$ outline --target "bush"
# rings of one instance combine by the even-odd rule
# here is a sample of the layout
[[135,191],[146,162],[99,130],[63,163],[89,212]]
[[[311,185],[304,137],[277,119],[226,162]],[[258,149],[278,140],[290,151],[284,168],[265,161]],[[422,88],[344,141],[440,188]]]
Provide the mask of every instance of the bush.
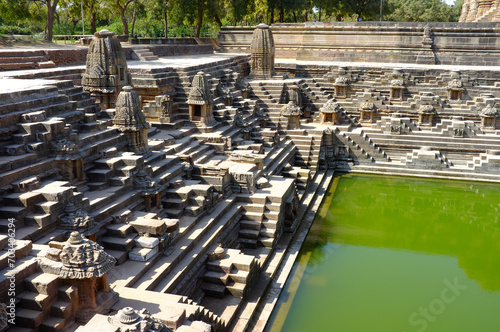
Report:
[[[122,35],[123,33],[123,26],[121,21],[117,21],[111,24],[110,25],[97,27],[97,29],[95,30],[99,31],[103,29],[106,29],[113,32],[117,35]],[[130,23],[129,26],[129,32],[131,28],[131,27]]]
[[0,34],[13,35],[13,34],[20,35],[31,35],[37,33],[37,31],[33,31],[29,28],[28,27],[14,26],[0,26]]

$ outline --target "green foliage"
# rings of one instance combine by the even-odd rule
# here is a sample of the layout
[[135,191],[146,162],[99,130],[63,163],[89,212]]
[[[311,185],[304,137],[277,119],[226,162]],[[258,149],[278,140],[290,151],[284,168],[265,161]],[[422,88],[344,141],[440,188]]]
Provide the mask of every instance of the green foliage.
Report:
[[[125,10],[125,17],[128,23],[129,32],[139,36],[164,37],[165,31],[165,17],[167,22],[169,37],[194,36],[197,24],[201,29],[201,36],[208,34],[215,35],[219,29],[219,24],[228,25],[254,25],[259,23],[312,21],[316,19],[323,21],[355,21],[360,17],[364,20],[379,20],[380,0],[133,0]],[[464,0],[458,0],[454,6],[445,5],[444,0],[383,0],[383,19],[395,21],[458,21]],[[44,30],[47,18],[47,10],[43,0],[0,0],[0,27],[4,33],[38,33]],[[83,0],[85,27],[87,35],[91,32],[91,22],[95,22],[96,31],[105,28],[111,30],[118,34],[123,34],[123,23],[120,16],[120,10],[116,4],[116,0]],[[57,18],[54,25],[54,34],[82,34],[81,1],[59,0],[57,11]],[[127,0],[120,0],[122,6]]]
[[29,35],[33,34],[33,32],[31,28],[18,26],[13,26],[3,25],[5,26],[0,26],[0,34],[9,35],[14,35],[12,34],[21,35]]
[[110,31],[113,31],[116,35],[120,35],[123,34],[123,27],[122,22],[118,20],[108,25],[98,27],[97,30],[98,31],[103,30],[101,29],[106,29]]
[[445,22],[452,21],[453,7],[448,6],[446,3],[440,0],[388,0],[388,5],[390,14],[384,16],[384,19],[393,21],[424,22]]

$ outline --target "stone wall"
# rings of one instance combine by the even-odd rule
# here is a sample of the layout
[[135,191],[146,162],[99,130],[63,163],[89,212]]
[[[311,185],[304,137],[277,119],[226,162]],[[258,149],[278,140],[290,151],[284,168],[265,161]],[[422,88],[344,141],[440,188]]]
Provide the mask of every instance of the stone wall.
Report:
[[[370,22],[307,22],[291,24],[275,24],[271,27],[275,42],[276,58],[289,58],[299,60],[309,60],[361,62],[421,63],[426,64],[481,65],[498,65],[500,52],[500,23],[420,23]],[[253,27],[223,27],[219,33],[218,38],[221,52],[238,53],[249,53]]]
[[[164,44],[166,45],[158,44],[148,44],[147,48],[157,56],[174,56],[196,54],[209,54],[213,53],[213,46],[209,44],[204,44],[200,45],[194,44]],[[123,46],[126,53],[127,60],[131,60],[134,59],[132,47],[128,46]]]

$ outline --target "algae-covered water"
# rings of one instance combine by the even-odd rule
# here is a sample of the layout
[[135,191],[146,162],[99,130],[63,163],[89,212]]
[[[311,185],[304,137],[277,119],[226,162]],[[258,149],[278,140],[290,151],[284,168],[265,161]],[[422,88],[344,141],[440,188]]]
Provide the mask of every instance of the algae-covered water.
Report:
[[500,331],[500,227],[499,223],[500,197],[500,185],[490,184],[375,176],[344,175],[335,179],[310,231],[268,325],[267,331],[385,332],[481,332]]

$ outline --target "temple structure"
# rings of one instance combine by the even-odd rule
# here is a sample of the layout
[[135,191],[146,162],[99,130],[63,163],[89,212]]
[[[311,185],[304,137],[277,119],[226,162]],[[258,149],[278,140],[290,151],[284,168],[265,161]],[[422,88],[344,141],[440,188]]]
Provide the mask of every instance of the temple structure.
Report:
[[85,72],[82,76],[82,85],[85,91],[90,92],[92,96],[96,99],[96,103],[102,108],[113,108],[117,97],[122,87],[126,86],[131,84],[131,77],[128,72],[125,54],[119,41],[114,37],[114,33],[104,29],[96,33],[89,46],[89,50],[87,55],[86,68]]
[[268,25],[260,24],[254,29],[250,48],[251,56],[251,68],[250,77],[254,79],[271,79],[274,74],[275,76],[274,69],[275,51],[272,33]]
[[[500,100],[500,72],[498,68],[499,23],[435,23],[309,22],[251,27],[223,27],[218,38],[220,53],[207,52],[200,57],[166,57],[171,46],[147,45],[159,58],[141,62],[138,45],[122,45],[109,31],[98,32],[89,47],[86,65],[82,48],[67,50],[70,59],[83,58],[78,64],[39,70],[11,70],[0,73],[0,245],[0,303],[11,303],[8,290],[12,279],[16,287],[16,329],[39,331],[263,331],[301,243],[336,172],[378,173],[500,182],[500,129],[498,107]],[[5,307],[0,304],[0,331],[7,328]],[[13,268],[6,263],[11,248],[16,258]],[[12,226],[16,228],[16,238],[10,241],[7,235]],[[182,51],[208,49],[195,46],[183,45]]]
[[460,17],[459,22],[500,22],[500,1],[496,0],[491,1],[471,0],[464,0]]

